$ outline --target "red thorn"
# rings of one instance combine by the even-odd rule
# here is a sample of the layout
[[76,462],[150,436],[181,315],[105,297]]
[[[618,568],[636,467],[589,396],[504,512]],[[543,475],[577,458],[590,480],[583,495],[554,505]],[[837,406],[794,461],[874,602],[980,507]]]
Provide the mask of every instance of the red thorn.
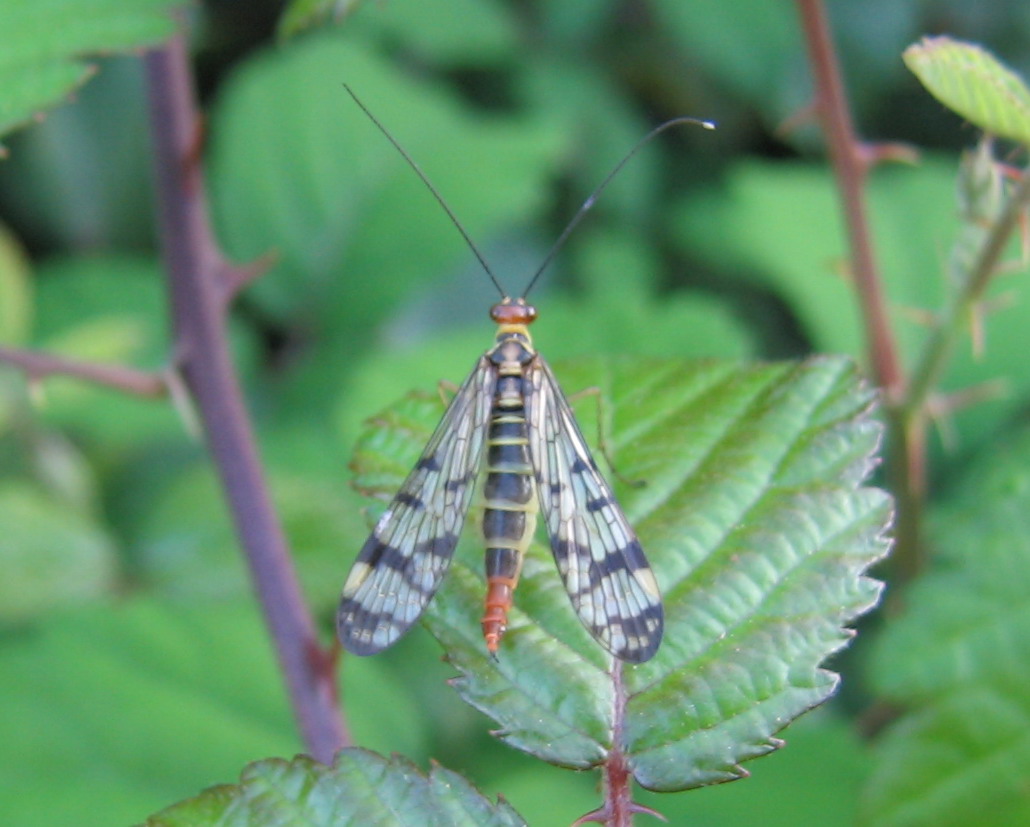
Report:
[[919,162],[920,156],[919,151],[910,145],[899,142],[860,142],[857,146],[858,157],[863,166],[867,170],[879,164],[887,162],[902,163],[913,165]]

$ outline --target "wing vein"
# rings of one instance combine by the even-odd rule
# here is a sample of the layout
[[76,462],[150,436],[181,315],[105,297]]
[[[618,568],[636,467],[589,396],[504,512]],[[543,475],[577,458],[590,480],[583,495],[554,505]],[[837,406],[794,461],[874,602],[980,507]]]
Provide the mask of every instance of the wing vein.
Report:
[[450,564],[471,501],[487,427],[496,371],[488,359],[482,356],[452,400],[419,459],[362,548],[346,580],[337,615],[337,633],[345,649],[359,655],[375,654],[392,644],[414,624],[435,594]]
[[660,642],[663,628],[663,614],[658,586],[635,534],[614,497],[613,491],[599,472],[572,411],[547,363],[538,355],[527,371],[526,411],[539,500],[558,569],[577,615],[596,640],[615,656],[630,662],[643,662],[653,656]]

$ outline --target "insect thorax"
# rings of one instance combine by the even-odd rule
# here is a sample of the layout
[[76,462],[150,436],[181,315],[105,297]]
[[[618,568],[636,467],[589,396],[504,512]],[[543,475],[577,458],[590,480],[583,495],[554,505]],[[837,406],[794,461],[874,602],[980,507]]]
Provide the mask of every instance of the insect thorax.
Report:
[[523,367],[530,363],[536,356],[527,330],[524,325],[503,325],[499,328],[496,338],[496,345],[488,352],[488,357],[493,364],[497,366],[501,374],[521,373]]

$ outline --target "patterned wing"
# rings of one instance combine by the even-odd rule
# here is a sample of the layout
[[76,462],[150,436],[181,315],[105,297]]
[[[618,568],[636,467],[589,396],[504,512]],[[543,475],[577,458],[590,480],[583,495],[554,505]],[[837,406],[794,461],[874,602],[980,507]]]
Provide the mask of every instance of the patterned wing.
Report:
[[448,567],[470,505],[490,412],[495,373],[493,365],[484,356],[455,395],[422,455],[360,551],[344,585],[337,617],[337,634],[344,648],[357,655],[371,655],[391,645],[413,625],[436,592]]
[[573,413],[548,365],[539,355],[527,371],[526,406],[531,454],[536,476],[539,501],[545,519],[554,557],[573,605],[581,621],[604,648],[622,660],[637,663],[650,659],[658,648],[663,630],[663,611],[657,582],[635,535],[591,455]]

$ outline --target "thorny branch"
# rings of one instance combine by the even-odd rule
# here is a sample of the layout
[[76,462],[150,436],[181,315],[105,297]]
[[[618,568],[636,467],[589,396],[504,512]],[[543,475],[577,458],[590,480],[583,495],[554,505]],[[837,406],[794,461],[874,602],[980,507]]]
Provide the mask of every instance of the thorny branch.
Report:
[[892,558],[901,580],[913,576],[920,569],[922,560],[921,517],[926,488],[925,447],[925,428],[922,422],[902,417],[899,405],[905,393],[905,379],[889,318],[887,302],[876,260],[866,206],[865,189],[871,154],[854,132],[845,91],[822,0],[796,0],[816,89],[815,109],[823,129],[838,186],[850,252],[851,268],[862,312],[871,370],[884,395],[891,437],[888,471],[896,501],[895,548]]
[[831,37],[822,0],[797,0],[816,86],[816,112],[825,132],[830,157],[838,183],[851,254],[851,265],[867,331],[870,365],[880,385],[890,395],[896,394],[903,381],[902,371],[887,311],[887,305],[870,232],[865,195],[865,184],[869,167],[869,154],[854,132],[842,79]]
[[19,367],[31,381],[53,375],[70,376],[139,396],[168,396],[175,402],[186,388],[198,412],[209,449],[224,490],[284,677],[304,743],[314,758],[327,763],[350,740],[337,705],[333,656],[321,647],[288,552],[283,531],[270,498],[226,338],[226,310],[237,293],[269,267],[270,255],[240,266],[227,261],[218,248],[211,229],[197,145],[200,126],[185,38],[181,33],[163,46],[144,55],[153,141],[159,227],[169,291],[174,341],[170,368],[162,372],[147,372],[125,367],[93,364],[60,356],[0,347],[0,361]]
[[981,300],[991,279],[998,273],[1001,255],[1030,199],[1030,175],[1025,174],[1009,196],[1005,208],[992,225],[963,285],[937,325],[909,377],[904,375],[888,319],[886,299],[876,265],[864,200],[865,177],[874,155],[855,135],[822,0],[796,0],[809,52],[809,59],[816,86],[816,109],[822,124],[839,188],[850,247],[852,267],[864,319],[873,375],[884,391],[891,441],[888,470],[897,506],[895,530],[896,547],[892,558],[896,578],[903,583],[912,580],[921,571],[925,555],[922,537],[921,517],[926,500],[926,427],[930,417],[933,392],[972,308]]
[[627,761],[624,749],[625,710],[628,699],[623,677],[623,664],[614,658],[610,674],[613,686],[612,746],[607,755],[603,767],[603,781],[604,803],[601,807],[583,815],[574,822],[572,827],[593,822],[612,827],[632,827],[634,814],[647,814],[666,821],[665,817],[657,811],[632,801],[632,771]]
[[41,352],[0,347],[0,361],[17,367],[32,381],[49,376],[67,376],[81,379],[127,393],[144,397],[161,397],[169,391],[166,377],[160,374],[121,366],[96,364]]
[[252,270],[232,268],[223,258],[212,235],[200,165],[194,156],[200,121],[195,102],[185,37],[181,33],[162,48],[146,53],[145,64],[153,139],[160,233],[169,287],[173,329],[182,377],[199,411],[211,457],[216,465],[285,679],[304,741],[312,756],[326,763],[349,739],[337,706],[332,661],[322,650],[287,550],[282,527],[272,506],[226,338],[224,310],[227,296],[255,275]]

